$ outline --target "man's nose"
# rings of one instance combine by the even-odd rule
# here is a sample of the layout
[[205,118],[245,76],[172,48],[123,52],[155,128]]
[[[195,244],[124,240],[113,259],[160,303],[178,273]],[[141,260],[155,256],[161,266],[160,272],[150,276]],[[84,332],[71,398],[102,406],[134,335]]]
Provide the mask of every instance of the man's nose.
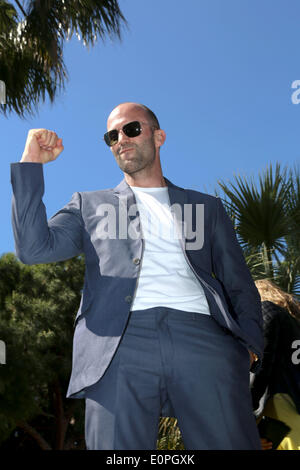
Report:
[[120,129],[118,135],[118,143],[122,143],[124,141],[128,141],[129,139],[128,135],[127,137],[126,135],[122,129]]

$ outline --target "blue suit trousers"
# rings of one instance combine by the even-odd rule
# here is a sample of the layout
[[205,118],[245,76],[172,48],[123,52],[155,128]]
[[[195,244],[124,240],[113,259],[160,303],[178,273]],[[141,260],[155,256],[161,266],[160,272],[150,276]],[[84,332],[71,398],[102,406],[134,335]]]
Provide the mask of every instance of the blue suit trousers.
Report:
[[103,377],[96,383],[85,390],[86,411],[85,416],[85,435],[87,450],[109,450],[156,449],[156,443],[160,416],[173,416],[177,418],[185,449],[234,450],[259,450],[261,446],[256,424],[252,409],[249,381],[250,357],[248,351],[229,331],[224,329],[209,315],[182,311],[164,307],[155,307],[150,309],[131,312],[126,328],[116,352]]

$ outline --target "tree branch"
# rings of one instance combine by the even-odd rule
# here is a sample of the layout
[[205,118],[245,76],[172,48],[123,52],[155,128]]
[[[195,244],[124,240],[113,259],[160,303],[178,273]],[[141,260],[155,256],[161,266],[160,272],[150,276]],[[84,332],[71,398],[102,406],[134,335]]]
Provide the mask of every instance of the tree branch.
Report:
[[22,6],[18,0],[15,0],[16,3],[22,12],[25,17],[27,16],[27,15]]
[[61,390],[60,384],[58,379],[56,379],[53,384],[54,396],[54,404],[56,423],[56,437],[55,450],[62,450],[64,447],[64,442],[68,425],[68,420],[65,415]]
[[18,421],[16,426],[22,429],[34,439],[40,447],[41,449],[46,450],[52,450],[50,446],[47,442],[41,435],[39,432],[27,423],[22,421]]

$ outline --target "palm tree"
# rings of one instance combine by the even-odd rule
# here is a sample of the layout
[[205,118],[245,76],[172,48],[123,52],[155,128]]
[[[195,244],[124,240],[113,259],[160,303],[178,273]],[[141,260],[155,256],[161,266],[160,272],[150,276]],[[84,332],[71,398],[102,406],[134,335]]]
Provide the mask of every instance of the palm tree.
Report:
[[289,233],[286,238],[286,248],[283,253],[283,259],[275,268],[276,272],[274,272],[280,286],[287,292],[295,293],[299,295],[300,291],[300,176],[299,171],[295,166],[294,170],[290,170],[289,178],[291,183],[290,188],[290,196],[288,200],[289,225],[290,229]]
[[44,101],[47,95],[52,103],[59,91],[63,90],[68,77],[66,67],[63,60],[63,49],[64,41],[70,39],[75,33],[85,46],[94,45],[99,38],[104,40],[107,35],[112,37],[116,36],[121,40],[121,24],[128,25],[119,7],[117,0],[33,0],[15,1],[15,6],[10,2],[0,0],[0,79],[6,84],[6,104],[0,106],[0,110],[5,116],[14,111],[21,117],[35,114],[40,100]]
[[300,295],[300,250],[299,235],[300,197],[299,170],[295,169],[288,172],[286,168],[282,169],[277,162],[274,173],[272,165],[259,175],[258,184],[251,178],[236,176],[234,183],[225,184],[222,180],[218,182],[226,197],[222,199],[226,208],[233,219],[239,241],[244,251],[245,257],[252,274],[255,279],[266,277],[271,279],[289,292]]

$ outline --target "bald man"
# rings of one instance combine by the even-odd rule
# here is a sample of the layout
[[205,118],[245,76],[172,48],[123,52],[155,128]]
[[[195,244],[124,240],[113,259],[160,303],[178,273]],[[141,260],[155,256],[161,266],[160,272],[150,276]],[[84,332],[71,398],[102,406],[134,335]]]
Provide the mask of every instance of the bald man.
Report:
[[13,224],[17,254],[21,261],[29,264],[54,262],[85,254],[86,268],[83,294],[75,322],[72,371],[67,396],[71,398],[85,398],[85,433],[87,449],[155,449],[160,416],[176,416],[186,449],[261,449],[252,409],[249,382],[249,370],[256,371],[260,366],[263,347],[262,320],[259,295],[246,265],[232,225],[219,198],[176,186],[163,176],[159,151],[167,138],[154,113],[144,105],[133,103],[122,103],[109,114],[104,138],[125,177],[116,188],[95,191],[74,193],[72,200],[47,222],[43,198],[43,164],[56,159],[64,149],[62,141],[53,130],[33,129],[29,132],[21,162],[12,164],[13,206]]

